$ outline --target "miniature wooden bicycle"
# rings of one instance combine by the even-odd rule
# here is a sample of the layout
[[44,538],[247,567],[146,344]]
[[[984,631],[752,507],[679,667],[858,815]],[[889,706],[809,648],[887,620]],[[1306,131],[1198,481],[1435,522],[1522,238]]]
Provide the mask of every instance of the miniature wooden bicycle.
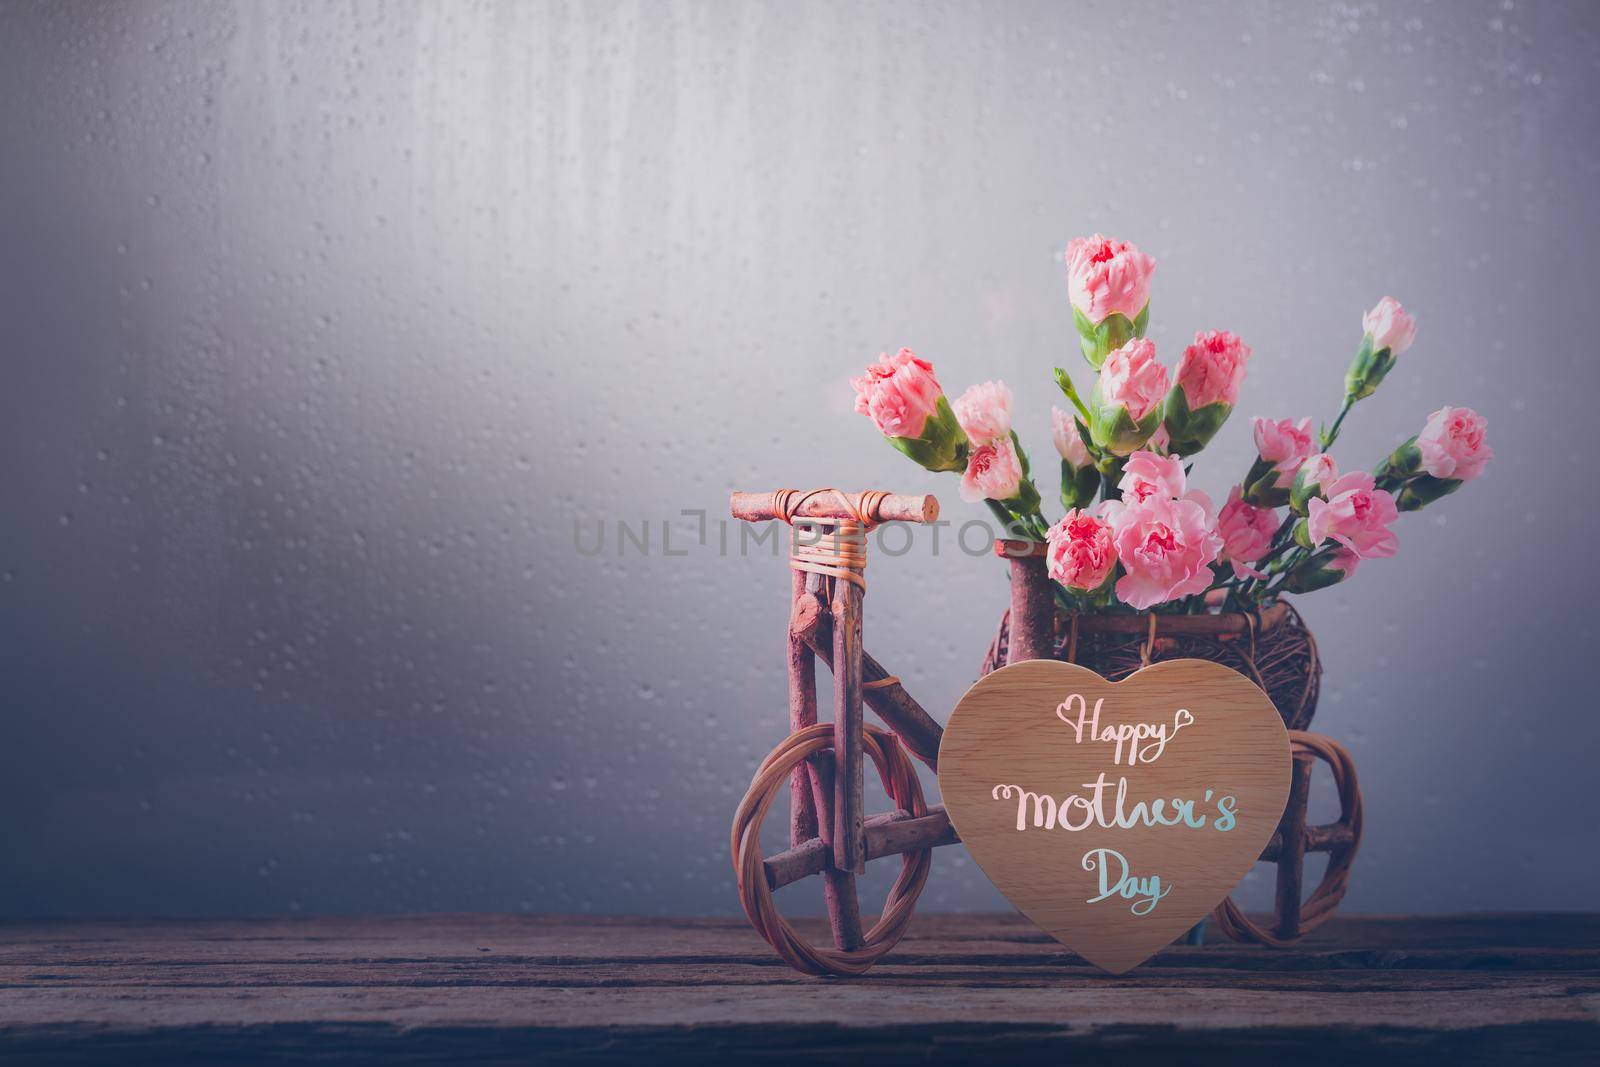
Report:
[[[814,975],[860,975],[891,949],[905,933],[930,869],[933,848],[960,841],[942,807],[927,805],[908,752],[935,770],[943,729],[861,645],[867,534],[873,526],[890,521],[932,523],[940,511],[935,497],[818,489],[732,494],[731,513],[745,522],[780,520],[791,525],[791,613],[788,627],[789,735],[762,762],[735,813],[730,845],[741,901],[751,924],[793,968]],[[1323,735],[1291,729],[1294,757],[1291,790],[1284,816],[1260,859],[1277,864],[1276,911],[1270,927],[1257,926],[1227,898],[1212,914],[1219,927],[1233,939],[1285,946],[1329,919],[1344,894],[1362,830],[1362,807],[1353,764],[1343,747]],[[1011,565],[1011,635],[1007,662],[1051,656],[1055,605],[1043,557],[1014,542],[999,542]],[[809,944],[777,911],[774,890],[820,874],[835,946]],[[902,867],[875,925],[864,931],[854,882],[868,860],[899,854]],[[1341,817],[1331,825],[1305,825],[1314,759],[1327,762],[1338,789]],[[761,824],[787,781],[790,795],[790,849],[766,858],[760,848]],[[863,774],[869,757],[895,809],[869,818],[863,812]],[[834,720],[819,724],[815,668],[819,657],[834,677]],[[1328,852],[1329,862],[1319,886],[1302,902],[1303,865],[1306,852]],[[872,708],[890,731],[863,724],[863,704]],[[1151,645],[1166,617],[1152,616]]]

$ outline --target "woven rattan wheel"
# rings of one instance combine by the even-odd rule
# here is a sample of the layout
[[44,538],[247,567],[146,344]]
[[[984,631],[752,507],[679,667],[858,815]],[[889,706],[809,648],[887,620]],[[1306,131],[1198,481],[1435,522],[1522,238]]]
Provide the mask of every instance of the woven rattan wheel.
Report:
[[1301,904],[1298,936],[1284,939],[1249,920],[1229,896],[1213,910],[1213,918],[1224,933],[1234,940],[1283,947],[1294,943],[1329,919],[1347,891],[1351,865],[1359,847],[1363,824],[1363,806],[1353,759],[1342,745],[1323,735],[1291,730],[1292,745],[1296,752],[1308,752],[1328,765],[1338,792],[1341,811],[1339,822],[1350,829],[1351,843],[1330,850],[1327,866],[1317,889]]
[[[931,867],[931,848],[902,853],[902,870],[890,890],[879,921],[865,934],[863,946],[848,950],[815,946],[803,939],[778,912],[763,864],[759,832],[776,797],[787,788],[792,770],[832,746],[833,725],[824,722],[795,732],[778,745],[759,766],[748,790],[738,806],[732,826],[730,849],[742,905],[752,925],[792,967],[812,975],[862,975],[903,937]],[[864,748],[894,804],[916,818],[928,813],[915,770],[894,735],[870,726],[864,726]]]

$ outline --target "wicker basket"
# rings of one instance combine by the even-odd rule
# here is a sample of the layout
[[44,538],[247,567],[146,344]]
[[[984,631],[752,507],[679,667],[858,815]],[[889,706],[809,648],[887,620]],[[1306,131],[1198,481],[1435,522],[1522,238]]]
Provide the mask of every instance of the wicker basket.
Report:
[[[1260,612],[1156,616],[1155,639],[1147,657],[1149,662],[1175,658],[1200,658],[1223,664],[1253,680],[1269,695],[1289,730],[1307,730],[1314,714],[1320,687],[1321,669],[1315,640],[1295,608],[1281,600]],[[1054,622],[1054,658],[1087,666],[1113,682],[1128,676],[1145,664],[1145,647],[1150,636],[1149,615],[1071,615],[1059,613]],[[1010,610],[1003,615],[980,672],[985,675],[1007,661]]]

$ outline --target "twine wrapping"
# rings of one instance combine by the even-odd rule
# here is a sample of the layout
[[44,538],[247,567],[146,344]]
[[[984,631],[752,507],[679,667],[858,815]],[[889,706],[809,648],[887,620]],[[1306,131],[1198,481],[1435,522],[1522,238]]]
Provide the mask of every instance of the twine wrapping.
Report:
[[800,507],[812,497],[826,493],[835,493],[853,514],[853,518],[815,523],[827,532],[813,542],[802,542],[798,527],[791,536],[790,565],[792,569],[850,582],[865,591],[866,533],[876,524],[880,506],[891,494],[881,490],[868,490],[852,495],[830,488],[805,491],[783,489],[773,492],[771,507],[774,513],[793,528]]

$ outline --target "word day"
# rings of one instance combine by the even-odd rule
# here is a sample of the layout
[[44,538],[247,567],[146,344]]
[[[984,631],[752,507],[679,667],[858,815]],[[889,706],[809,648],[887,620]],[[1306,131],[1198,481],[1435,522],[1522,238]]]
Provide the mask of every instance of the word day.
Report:
[[[1154,909],[1161,899],[1172,892],[1173,885],[1164,886],[1159,875],[1153,875],[1143,878],[1133,876],[1125,857],[1118,851],[1103,847],[1087,851],[1081,860],[1084,871],[1099,871],[1098,884],[1099,894],[1084,901],[1092,905],[1114,896],[1133,901],[1129,909],[1134,915],[1147,915]],[[1119,868],[1114,879],[1112,876],[1111,865],[1114,860]]]
[[1098,698],[1090,712],[1084,695],[1074,693],[1056,708],[1056,716],[1074,730],[1076,743],[1082,744],[1086,738],[1114,745],[1113,764],[1123,764],[1125,753],[1127,766],[1153,762],[1161,756],[1168,742],[1182,729],[1195,721],[1193,714],[1186,708],[1176,709],[1171,724],[1146,722],[1109,725],[1102,729],[1099,724],[1104,698]]

